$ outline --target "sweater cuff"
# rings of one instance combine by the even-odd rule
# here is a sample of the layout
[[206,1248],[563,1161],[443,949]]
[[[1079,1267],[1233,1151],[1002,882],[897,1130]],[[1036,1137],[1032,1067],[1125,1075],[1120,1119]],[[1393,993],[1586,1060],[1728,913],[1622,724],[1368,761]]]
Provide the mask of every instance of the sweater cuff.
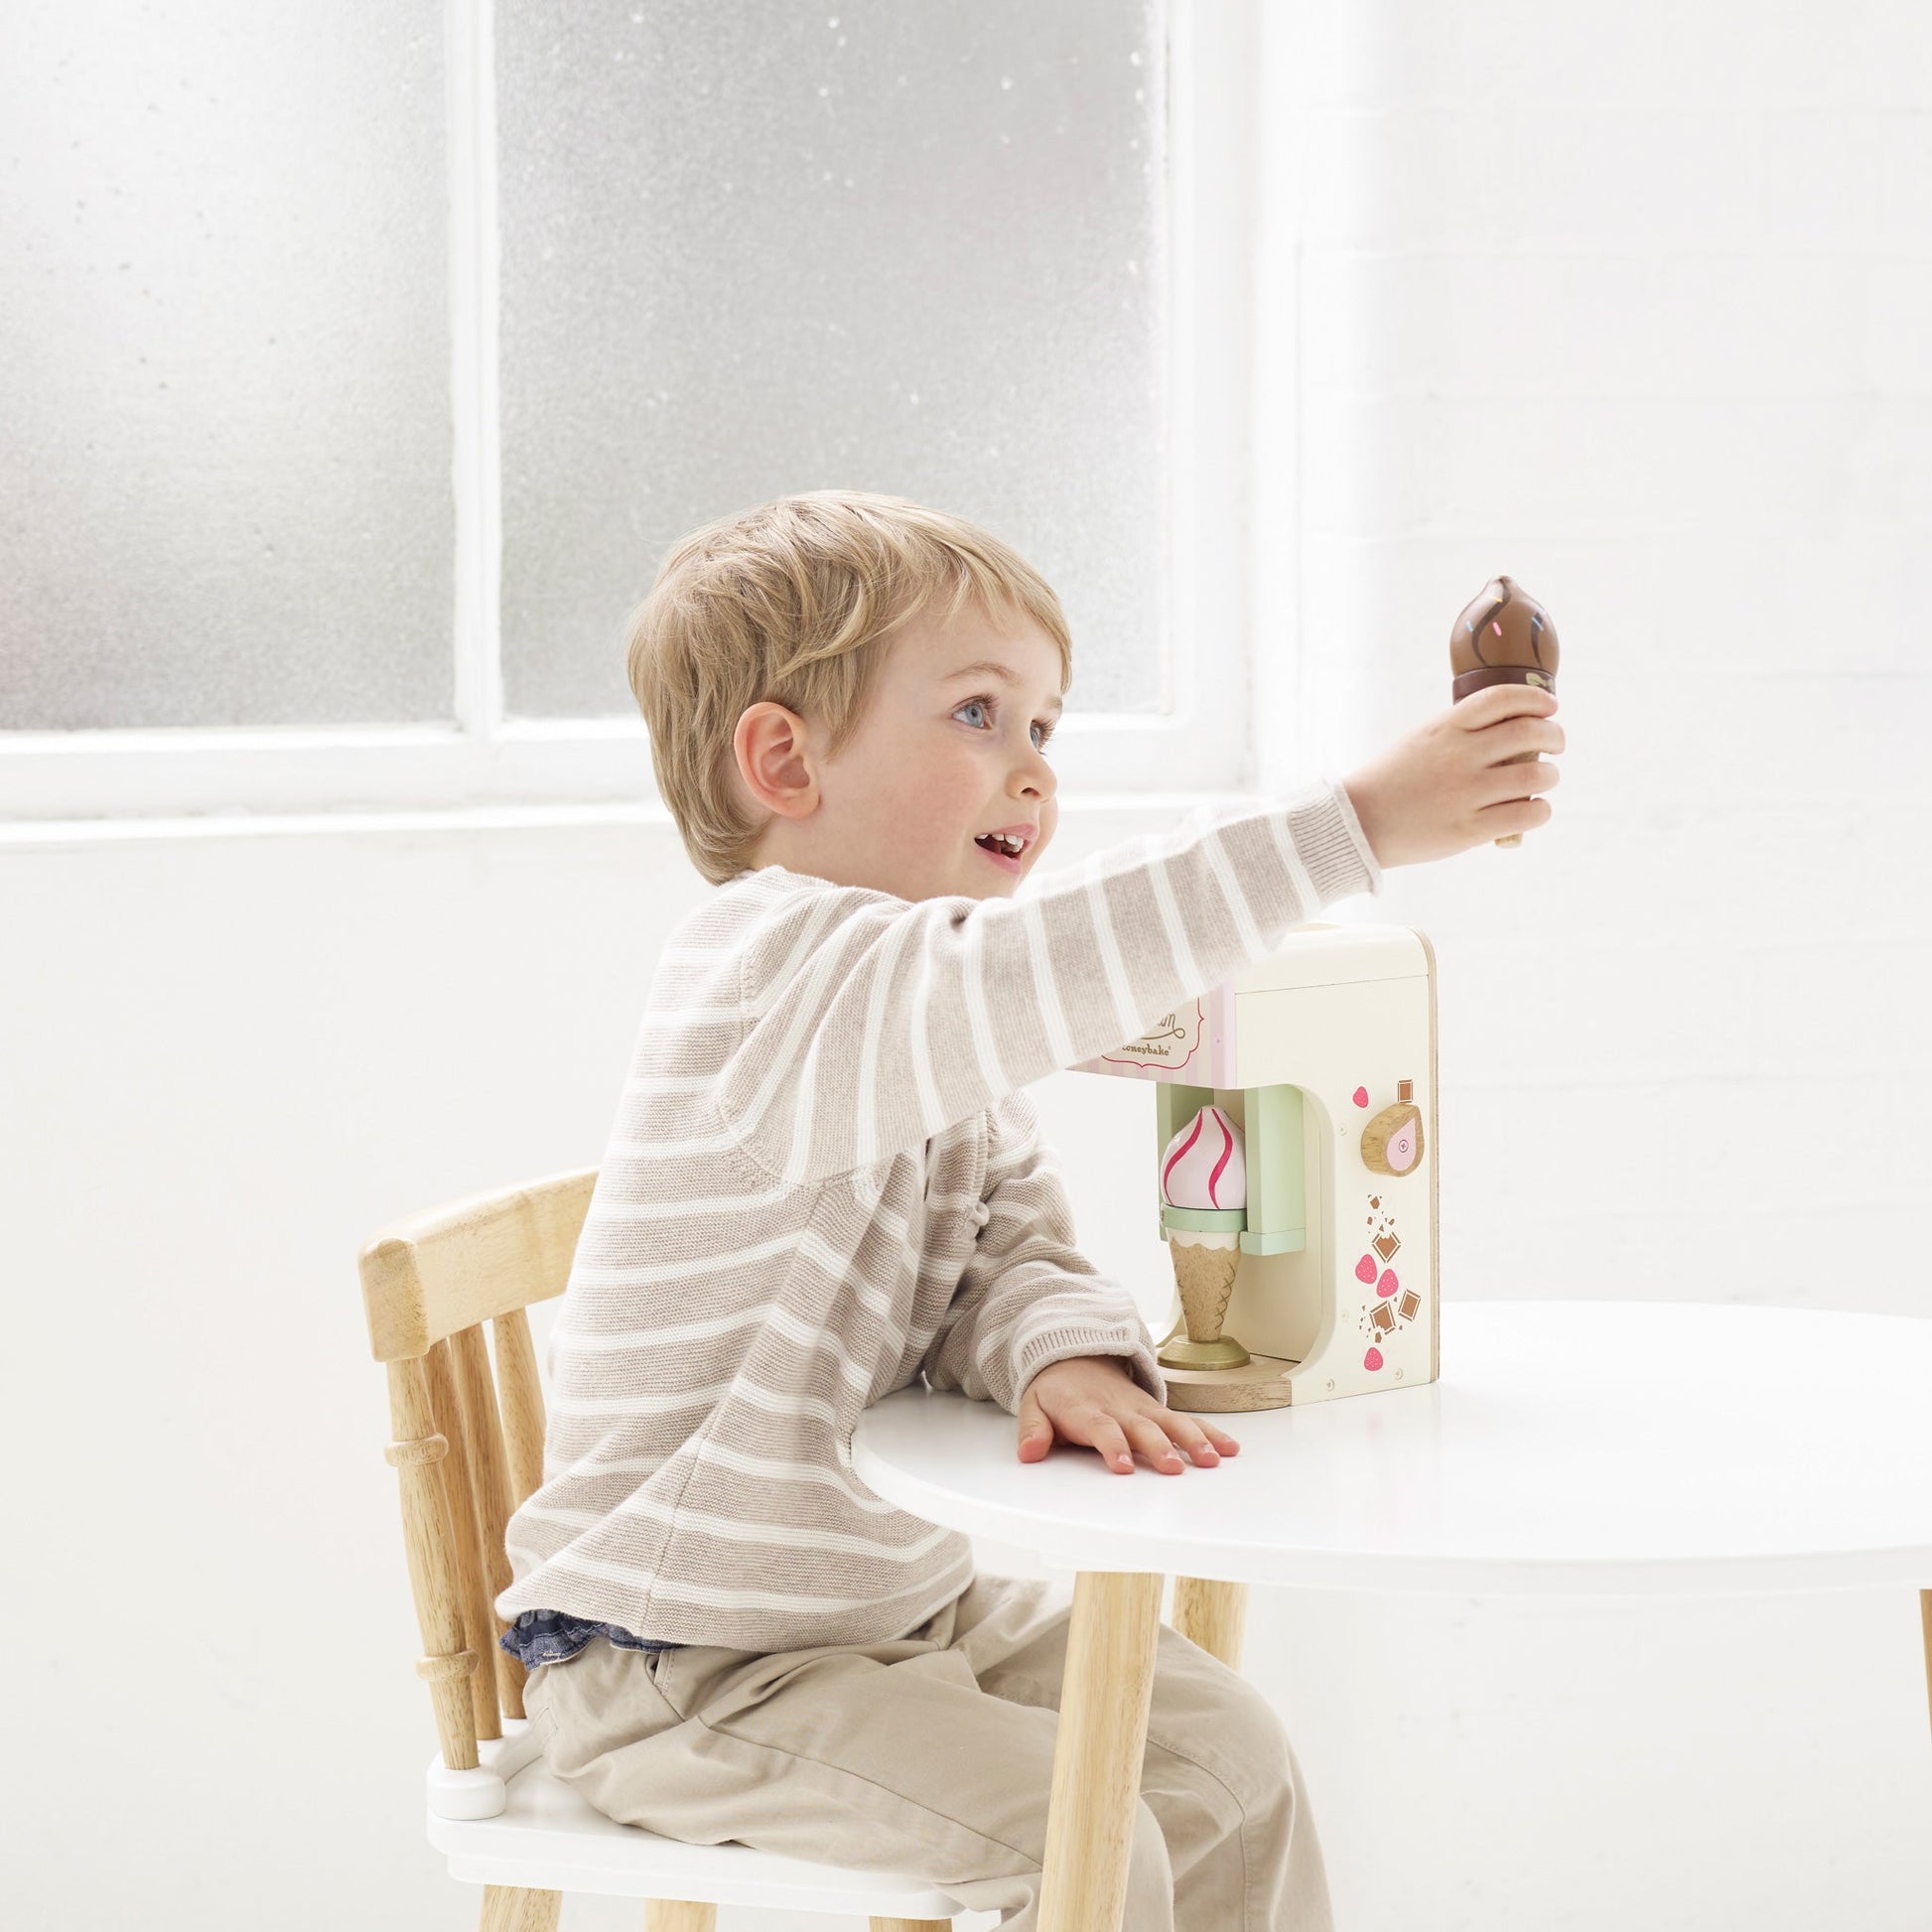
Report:
[[1304,858],[1320,905],[1360,893],[1380,893],[1383,874],[1342,781],[1323,775],[1317,784],[1289,805],[1289,824],[1293,843]]
[[1154,1343],[1143,1321],[1137,1317],[1132,1323],[1063,1322],[1030,1333],[1014,1364],[1015,1415],[1026,1388],[1039,1371],[1055,1361],[1090,1356],[1112,1355],[1121,1357],[1138,1385],[1165,1407],[1167,1402],[1167,1383],[1158,1363]]

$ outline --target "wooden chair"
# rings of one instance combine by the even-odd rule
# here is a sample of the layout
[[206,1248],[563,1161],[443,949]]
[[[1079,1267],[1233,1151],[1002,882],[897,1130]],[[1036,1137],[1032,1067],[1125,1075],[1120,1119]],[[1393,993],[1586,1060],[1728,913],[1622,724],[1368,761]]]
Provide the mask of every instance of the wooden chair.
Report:
[[[524,1668],[499,1646],[493,1599],[511,1581],[503,1537],[509,1514],[540,1482],[546,1416],[525,1309],[563,1293],[598,1172],[588,1168],[458,1200],[377,1232],[360,1251],[359,1267],[373,1355],[387,1367],[392,1437],[384,1456],[398,1470],[406,1552],[424,1652],[415,1668],[430,1688],[442,1751],[428,1768],[428,1834],[457,1879],[484,1885],[482,1932],[555,1932],[566,1890],[644,1898],[646,1932],[715,1932],[718,1903],[869,1916],[873,1932],[946,1932],[958,1907],[940,1890],[891,1874],[816,1864],[734,1844],[690,1845],[608,1819],[548,1771],[523,1709]],[[483,1327],[494,1330],[494,1382]]]

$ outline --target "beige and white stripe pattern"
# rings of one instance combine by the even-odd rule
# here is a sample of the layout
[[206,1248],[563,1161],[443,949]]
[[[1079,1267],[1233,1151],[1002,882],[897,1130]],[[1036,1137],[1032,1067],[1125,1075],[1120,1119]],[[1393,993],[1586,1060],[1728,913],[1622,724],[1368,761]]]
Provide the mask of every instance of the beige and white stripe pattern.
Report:
[[544,1479],[507,1528],[513,1580],[494,1605],[504,1619],[540,1607],[615,1624],[643,1638],[766,1651],[891,1639],[916,1626],[972,1580],[971,1541],[888,1505],[851,1474],[849,1438],[863,1408],[920,1377],[1015,1411],[1027,1382],[1051,1360],[1115,1353],[1159,1401],[1166,1387],[1133,1298],[1080,1255],[1058,1161],[1040,1137],[1026,1085],[1135,1037],[1163,1014],[1275,947],[1287,928],[1341,897],[1380,890],[1380,873],[1340,784],[1323,779],[1283,802],[1204,808],[1172,832],[1119,843],[1079,866],[1035,877],[1018,897],[905,899],[769,866],[738,876],[682,922],[661,954],[550,1347]]

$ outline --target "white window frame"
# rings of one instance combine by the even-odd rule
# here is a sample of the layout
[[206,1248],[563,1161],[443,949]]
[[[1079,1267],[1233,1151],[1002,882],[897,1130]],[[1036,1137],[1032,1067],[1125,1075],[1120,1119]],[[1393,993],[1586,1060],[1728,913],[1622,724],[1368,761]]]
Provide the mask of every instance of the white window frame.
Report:
[[[455,503],[455,714],[449,725],[0,733],[0,814],[21,836],[101,835],[108,821],[177,821],[262,830],[312,816],[482,815],[490,820],[663,819],[641,719],[514,721],[502,719],[497,586],[501,551],[496,329],[498,268],[492,0],[451,0],[448,10]],[[1256,731],[1255,684],[1282,691],[1290,636],[1258,671],[1252,638],[1250,511],[1258,479],[1252,359],[1258,153],[1256,0],[1169,0],[1170,479],[1172,707],[1165,713],[1070,715],[1056,735],[1054,761],[1068,810],[1245,791],[1283,757],[1281,736]]]

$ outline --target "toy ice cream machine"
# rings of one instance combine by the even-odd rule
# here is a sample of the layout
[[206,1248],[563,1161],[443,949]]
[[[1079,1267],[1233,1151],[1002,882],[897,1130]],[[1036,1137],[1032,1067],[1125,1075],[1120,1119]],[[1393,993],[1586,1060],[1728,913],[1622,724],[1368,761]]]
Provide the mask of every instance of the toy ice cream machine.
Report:
[[1278,950],[1158,1021],[1146,1035],[1078,1068],[1150,1083],[1154,1102],[1151,1217],[1172,1257],[1182,1317],[1157,1349],[1173,1410],[1244,1412],[1416,1386],[1438,1378],[1438,1169],[1435,958],[1426,935],[1403,926],[1309,923],[1290,928]]

